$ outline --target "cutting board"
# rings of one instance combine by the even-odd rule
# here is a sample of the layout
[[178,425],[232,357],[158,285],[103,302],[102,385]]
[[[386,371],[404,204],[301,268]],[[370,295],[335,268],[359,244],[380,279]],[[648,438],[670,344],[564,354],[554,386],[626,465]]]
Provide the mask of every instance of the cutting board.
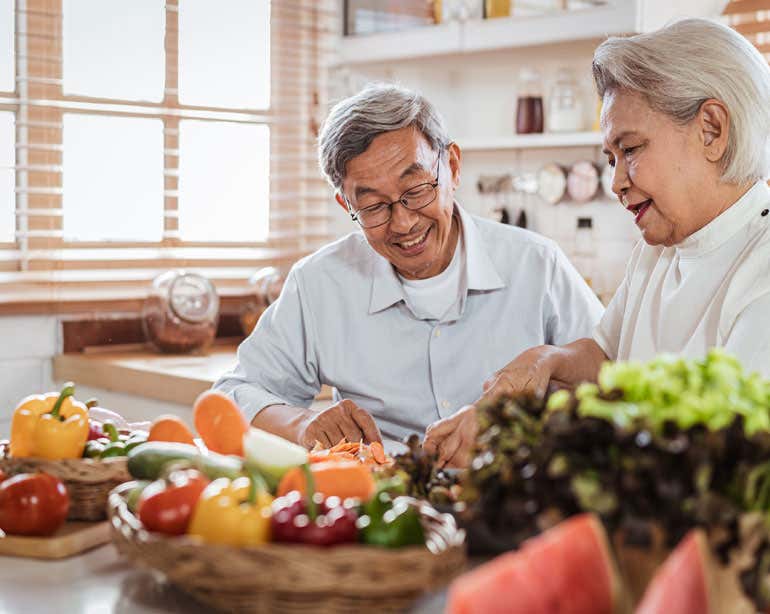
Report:
[[110,538],[108,521],[92,522],[79,522],[71,521],[66,523],[51,537],[32,537],[7,535],[0,539],[0,555],[17,556],[44,559],[59,559],[75,555],[108,542]]

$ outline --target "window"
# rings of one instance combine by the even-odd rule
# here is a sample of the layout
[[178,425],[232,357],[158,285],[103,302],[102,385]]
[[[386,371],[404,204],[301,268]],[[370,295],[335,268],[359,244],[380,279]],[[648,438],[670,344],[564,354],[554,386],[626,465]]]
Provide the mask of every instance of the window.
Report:
[[0,243],[10,243],[14,241],[15,227],[15,204],[14,199],[15,175],[14,171],[15,165],[14,142],[14,113],[7,111],[0,111]]
[[269,199],[268,181],[269,131],[265,126],[219,122],[205,122],[194,120],[181,120],[180,125],[179,203],[179,230],[181,239],[195,241],[218,240],[250,241],[254,239],[265,240],[268,235],[268,209],[264,205]]
[[770,0],[730,0],[722,11],[727,24],[743,35],[770,61]]
[[338,24],[337,2],[333,0],[231,0],[224,4],[201,0],[31,0],[0,0],[0,312],[4,289],[66,297],[86,287],[116,289],[139,297],[151,278],[170,267],[183,267],[205,273],[221,288],[241,288],[254,269],[265,264],[287,265],[329,239],[328,219],[337,209],[316,165],[315,142],[326,99],[327,68]]

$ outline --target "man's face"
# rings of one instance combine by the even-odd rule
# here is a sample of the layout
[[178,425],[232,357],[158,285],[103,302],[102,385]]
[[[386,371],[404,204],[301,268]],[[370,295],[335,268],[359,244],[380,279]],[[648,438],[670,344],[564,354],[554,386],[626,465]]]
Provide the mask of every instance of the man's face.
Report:
[[[460,150],[454,143],[441,153],[434,151],[420,131],[411,126],[378,135],[364,152],[348,162],[342,191],[354,212],[373,205],[395,201],[406,191],[420,184],[435,182],[438,168],[439,182],[433,202],[418,210],[409,210],[399,203],[393,205],[390,220],[380,226],[362,229],[371,247],[389,261],[402,276],[409,279],[420,279],[432,277],[443,271],[451,261],[456,246],[460,225],[453,215],[453,194],[459,180]],[[344,198],[338,194],[338,203],[347,210]]]
[[709,199],[704,191],[708,189],[709,167],[704,157],[697,121],[681,126],[667,116],[652,109],[643,97],[637,93],[620,90],[605,94],[601,121],[605,152],[611,166],[614,166],[613,191],[633,216],[647,244],[671,246],[678,243],[705,224],[703,203]]

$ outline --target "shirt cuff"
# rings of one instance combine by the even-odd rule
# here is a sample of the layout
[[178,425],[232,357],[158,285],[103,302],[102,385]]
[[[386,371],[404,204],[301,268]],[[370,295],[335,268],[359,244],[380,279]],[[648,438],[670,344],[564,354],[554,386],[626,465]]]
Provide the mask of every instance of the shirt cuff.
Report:
[[617,361],[617,353],[614,348],[615,347],[604,335],[600,328],[600,325],[597,325],[594,330],[592,338],[602,350],[609,360],[613,361]]

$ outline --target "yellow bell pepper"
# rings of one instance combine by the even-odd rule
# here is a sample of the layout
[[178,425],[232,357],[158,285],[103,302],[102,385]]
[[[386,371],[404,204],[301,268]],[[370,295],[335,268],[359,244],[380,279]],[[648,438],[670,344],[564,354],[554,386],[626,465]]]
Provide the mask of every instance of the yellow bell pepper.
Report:
[[256,546],[270,541],[270,511],[273,498],[264,486],[264,482],[257,476],[250,477],[243,476],[232,480],[228,478],[219,478],[210,483],[202,493],[196,505],[188,530],[188,534],[197,536],[207,543],[235,546]]
[[74,383],[67,382],[61,392],[30,396],[23,399],[15,410],[12,418],[10,442],[10,454],[15,457],[36,457],[55,460],[81,457],[88,437],[89,428],[88,411],[85,405],[74,399]]

